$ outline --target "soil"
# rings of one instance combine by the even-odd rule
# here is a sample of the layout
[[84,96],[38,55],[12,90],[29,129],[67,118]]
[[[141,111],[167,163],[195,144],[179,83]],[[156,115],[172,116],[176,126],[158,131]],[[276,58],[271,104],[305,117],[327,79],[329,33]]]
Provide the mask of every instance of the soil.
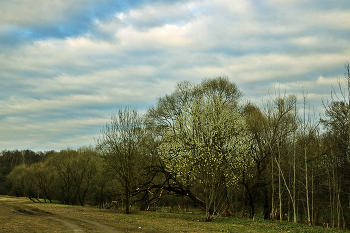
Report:
[[[25,199],[6,197],[0,197],[0,232],[94,232],[117,233],[121,232],[109,226],[83,217],[89,217],[77,212],[75,208],[67,209],[60,208],[59,205],[53,205],[49,207],[46,205],[35,204],[27,201],[29,199]],[[78,214],[79,217],[73,216]]]

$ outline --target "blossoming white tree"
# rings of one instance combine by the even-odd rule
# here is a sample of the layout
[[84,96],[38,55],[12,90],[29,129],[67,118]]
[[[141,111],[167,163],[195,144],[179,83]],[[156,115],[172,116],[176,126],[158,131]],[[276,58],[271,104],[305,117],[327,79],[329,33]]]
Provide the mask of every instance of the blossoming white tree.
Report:
[[168,129],[160,148],[164,162],[168,170],[175,174],[177,178],[186,184],[190,184],[195,182],[201,186],[204,192],[206,208],[206,221],[210,221],[210,212],[218,192],[219,187],[235,184],[243,168],[249,165],[247,155],[250,149],[249,136],[245,128],[245,123],[243,119],[235,108],[219,95],[215,93],[211,93],[196,98],[184,107],[182,112]]

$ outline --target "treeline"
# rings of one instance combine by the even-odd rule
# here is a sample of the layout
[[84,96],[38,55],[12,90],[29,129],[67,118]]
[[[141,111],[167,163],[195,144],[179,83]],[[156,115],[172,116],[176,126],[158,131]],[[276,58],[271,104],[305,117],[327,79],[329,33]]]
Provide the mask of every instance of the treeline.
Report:
[[[349,103],[345,98],[349,93],[342,92],[344,99],[332,99],[325,103],[325,114],[321,119],[317,119],[308,106],[307,95],[298,101],[295,95],[279,95],[260,105],[242,102],[242,94],[238,87],[225,76],[211,79],[204,79],[199,85],[184,81],[177,85],[174,92],[158,99],[156,105],[152,107],[143,115],[131,107],[121,108],[102,129],[100,136],[96,141],[96,147],[81,148],[77,150],[64,150],[57,152],[40,153],[31,160],[25,160],[23,155],[11,158],[2,152],[1,182],[3,192],[26,196],[37,202],[41,198],[48,201],[57,200],[66,204],[93,205],[103,207],[107,203],[116,205],[123,203],[125,213],[129,213],[131,206],[136,206],[142,210],[146,210],[156,203],[164,205],[186,205],[201,206],[206,213],[206,220],[210,222],[212,215],[222,215],[229,216],[239,213],[251,217],[262,214],[265,219],[272,219],[299,222],[311,225],[326,225],[330,227],[350,228],[350,158]],[[350,80],[349,65],[346,65],[347,76]]]
[[24,165],[29,166],[32,164],[39,162],[44,161],[49,157],[49,155],[54,153],[54,151],[36,152],[35,152],[31,150],[12,150],[14,151],[7,150],[3,150],[0,154],[0,195],[9,194],[11,194],[11,183],[7,182],[6,178],[11,171],[17,166],[24,164]]
[[52,202],[52,200],[57,200],[64,204],[81,205],[86,204],[87,197],[91,202],[92,198],[100,198],[96,196],[90,197],[90,193],[98,193],[95,189],[99,189],[99,183],[102,178],[98,177],[99,161],[95,150],[91,148],[83,148],[76,150],[66,149],[59,152],[53,152],[42,161],[30,164],[21,164],[15,167],[7,177],[8,181],[12,187],[12,193],[19,196],[26,196],[35,202],[40,202],[39,197],[45,201]]

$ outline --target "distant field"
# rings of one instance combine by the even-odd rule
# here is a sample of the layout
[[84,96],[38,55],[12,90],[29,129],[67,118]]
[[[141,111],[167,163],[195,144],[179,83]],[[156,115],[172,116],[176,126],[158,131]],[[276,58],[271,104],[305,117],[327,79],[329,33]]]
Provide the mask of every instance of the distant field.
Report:
[[189,232],[193,233],[200,232],[349,232],[335,229],[330,229],[318,227],[309,227],[299,224],[296,225],[291,223],[285,222],[281,224],[275,221],[255,221],[243,219],[231,218],[216,218],[211,222],[203,222],[204,216],[200,214],[190,213],[148,212],[142,212],[134,210],[133,214],[126,215],[112,211],[104,210],[88,207],[84,207],[61,205],[57,204],[33,203],[24,198],[0,196],[0,232],[104,232],[164,232],[168,233],[175,232]]

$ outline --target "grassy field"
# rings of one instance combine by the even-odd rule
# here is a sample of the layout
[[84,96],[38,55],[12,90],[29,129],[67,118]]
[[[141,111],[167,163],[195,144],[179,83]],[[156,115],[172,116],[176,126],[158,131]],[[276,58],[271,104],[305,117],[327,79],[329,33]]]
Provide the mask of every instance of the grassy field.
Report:
[[24,198],[19,198],[4,196],[0,196],[0,232],[153,232],[189,232],[193,233],[198,232],[349,232],[347,231],[318,227],[309,227],[304,225],[285,222],[281,223],[274,221],[266,221],[260,220],[256,221],[244,219],[217,217],[211,222],[204,222],[204,215],[197,213],[171,213],[167,210],[142,212],[135,210],[129,215],[125,215],[116,211],[104,210],[88,207],[70,206],[57,204],[41,203],[33,203]]

